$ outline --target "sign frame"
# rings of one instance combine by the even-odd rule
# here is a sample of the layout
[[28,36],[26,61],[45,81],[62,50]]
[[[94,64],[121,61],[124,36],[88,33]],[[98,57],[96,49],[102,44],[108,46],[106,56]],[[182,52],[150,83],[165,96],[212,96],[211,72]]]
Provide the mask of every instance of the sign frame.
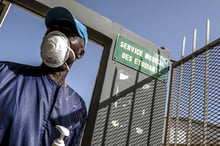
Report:
[[122,64],[140,72],[158,79],[161,80],[166,80],[168,75],[169,61],[168,59],[160,55],[159,51],[158,49],[158,53],[157,53],[138,44],[124,37],[119,34],[117,38],[114,50],[113,59],[114,60]]

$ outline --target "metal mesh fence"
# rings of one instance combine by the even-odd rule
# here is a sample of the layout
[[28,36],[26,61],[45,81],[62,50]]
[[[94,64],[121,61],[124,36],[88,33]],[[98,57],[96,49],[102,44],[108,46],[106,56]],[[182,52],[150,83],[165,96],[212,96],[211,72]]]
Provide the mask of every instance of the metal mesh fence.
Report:
[[194,146],[220,146],[220,44],[220,40],[216,40],[203,48],[199,50],[177,62],[172,65],[172,76],[170,88],[169,106],[167,123],[165,143],[168,146],[174,145],[177,146],[181,145]]
[[166,82],[160,81],[151,77],[147,77],[147,78],[136,84],[134,86],[124,90],[117,96],[110,97],[112,100],[99,108],[93,135],[92,141],[92,145],[97,146],[148,146],[146,145],[158,146],[162,145],[162,141],[164,121],[166,92]]

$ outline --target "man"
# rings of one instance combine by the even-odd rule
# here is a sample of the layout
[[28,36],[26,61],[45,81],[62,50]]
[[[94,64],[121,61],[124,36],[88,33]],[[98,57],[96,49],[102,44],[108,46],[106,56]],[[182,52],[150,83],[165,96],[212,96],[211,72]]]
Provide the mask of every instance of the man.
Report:
[[62,7],[56,7],[51,9],[50,9],[46,16],[45,21],[47,31],[42,41],[41,48],[42,65],[38,67],[27,65],[10,62],[0,62],[0,146],[49,146],[62,144],[62,140],[56,140],[62,135],[66,136],[64,142],[66,146],[79,146],[83,130],[87,117],[87,112],[85,104],[83,100],[72,88],[68,86],[65,80],[69,70],[76,59],[81,59],[85,52],[84,49],[88,40],[87,28],[80,22],[66,9]]

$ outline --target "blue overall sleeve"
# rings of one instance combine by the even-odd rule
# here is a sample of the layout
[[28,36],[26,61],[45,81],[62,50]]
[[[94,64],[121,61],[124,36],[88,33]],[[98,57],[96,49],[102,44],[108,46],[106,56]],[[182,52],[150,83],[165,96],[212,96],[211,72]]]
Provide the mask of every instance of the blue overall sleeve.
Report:
[[71,135],[65,138],[65,144],[68,146],[79,146],[83,130],[87,117],[87,112],[85,104],[83,100],[73,89],[68,86],[66,87],[57,85],[53,80],[43,74],[40,68],[31,66],[8,62],[0,62],[0,146],[51,146],[53,140],[61,136],[55,127],[57,125],[61,125],[69,129]]

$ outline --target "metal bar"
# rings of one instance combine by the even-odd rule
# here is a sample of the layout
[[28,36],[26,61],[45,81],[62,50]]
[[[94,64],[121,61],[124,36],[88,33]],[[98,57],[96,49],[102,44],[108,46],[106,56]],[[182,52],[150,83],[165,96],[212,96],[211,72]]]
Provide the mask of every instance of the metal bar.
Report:
[[[193,97],[194,83],[195,67],[195,58],[194,54],[192,54],[192,58],[190,59],[192,59],[191,70],[190,88],[189,106],[189,115],[187,135],[187,145],[189,146],[191,145],[192,137],[192,109]],[[197,32],[196,28],[194,29],[193,40],[192,53],[196,51],[196,42]]]
[[168,115],[166,121],[167,119],[166,125],[166,129],[167,133],[165,133],[166,139],[165,137],[165,142],[166,146],[169,146],[170,144],[170,130],[171,132],[173,118],[172,111],[174,95],[175,82],[173,81],[175,81],[176,73],[176,68],[174,68],[172,67],[171,77],[170,84],[170,90],[169,94],[170,94],[168,101],[168,112],[167,110]]
[[207,144],[206,145],[207,141],[206,143],[207,135],[207,123],[208,107],[208,66],[209,56],[208,47],[206,50],[205,65],[205,78],[204,93],[204,117],[203,132],[203,145],[206,146]]
[[184,56],[185,48],[186,38],[187,37],[183,36],[182,49],[181,58],[185,57]]
[[206,45],[208,45],[210,37],[210,20],[208,18],[207,20],[206,33]]
[[195,76],[194,78],[195,74],[195,58],[193,55],[192,58],[191,73],[190,87],[190,91],[189,104],[189,117],[188,121],[187,136],[187,145],[191,146],[189,145],[191,145],[192,137],[192,113],[193,97],[194,85],[195,79],[194,81]]
[[177,138],[178,135],[179,121],[180,105],[181,104],[180,100],[181,102],[182,89],[182,85],[183,71],[183,64],[181,64],[180,67],[180,73],[179,84],[178,93],[178,97],[177,102],[178,100],[177,107],[177,111],[176,116],[177,114],[176,123],[175,133],[174,140],[174,146],[177,146],[177,140],[178,136]]
[[193,43],[192,52],[195,52],[196,48],[196,43],[197,33],[197,29],[195,27],[193,35]]
[[9,10],[10,10],[11,4],[10,2],[5,0],[1,0],[0,5],[0,29],[1,27],[2,26],[5,19]]
[[47,12],[49,9],[50,8],[46,6],[35,0],[29,1],[31,0],[10,0],[12,3],[17,5],[31,12],[34,12],[32,13],[39,15],[37,16],[45,17]]

